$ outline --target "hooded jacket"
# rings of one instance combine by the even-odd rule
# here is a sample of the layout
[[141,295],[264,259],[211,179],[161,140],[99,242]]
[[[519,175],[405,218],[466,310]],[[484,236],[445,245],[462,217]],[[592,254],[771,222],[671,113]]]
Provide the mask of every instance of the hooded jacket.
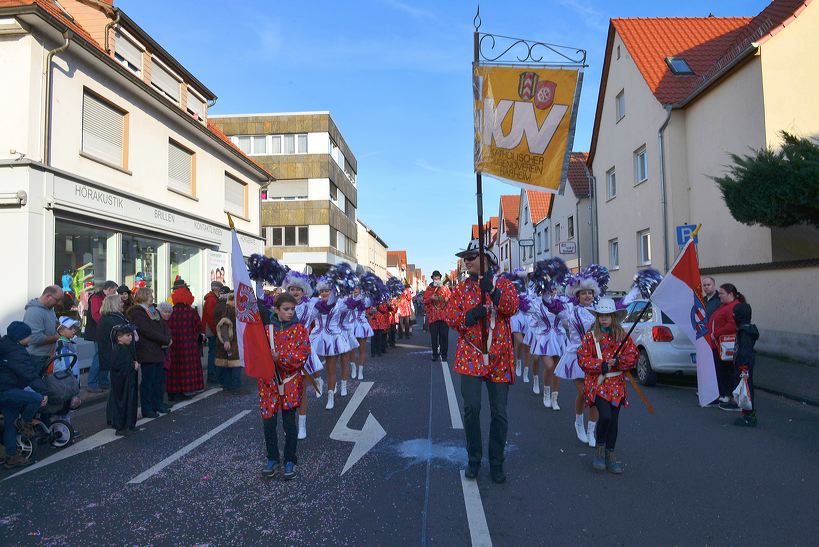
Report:
[[20,389],[30,386],[36,391],[45,395],[49,391],[40,376],[40,371],[36,371],[31,356],[24,346],[4,335],[0,341],[0,392],[12,389]]
[[215,317],[215,309],[219,301],[219,296],[211,290],[204,298],[204,301],[202,315],[202,324],[203,330],[207,336],[215,336],[217,333],[217,321]]
[[751,323],[751,307],[746,303],[739,303],[733,309],[734,320],[737,326],[736,342],[734,358],[734,363],[738,366],[746,366],[752,368],[755,363],[755,353],[754,346],[759,337],[759,332],[756,326]]
[[53,337],[57,335],[57,318],[55,312],[42,304],[38,298],[34,298],[26,305],[23,320],[32,330],[27,350],[31,355],[40,356],[46,356],[50,355],[55,344],[56,340],[52,342],[43,342],[48,337]]

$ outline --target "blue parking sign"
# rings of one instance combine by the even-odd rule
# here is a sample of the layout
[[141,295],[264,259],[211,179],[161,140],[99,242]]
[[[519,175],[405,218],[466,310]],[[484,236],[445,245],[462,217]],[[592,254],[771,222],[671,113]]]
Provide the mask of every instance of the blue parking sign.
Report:
[[[687,243],[695,229],[697,225],[681,225],[676,227],[676,239],[677,245],[681,247]],[[695,244],[698,244],[698,236],[695,236],[694,241]]]

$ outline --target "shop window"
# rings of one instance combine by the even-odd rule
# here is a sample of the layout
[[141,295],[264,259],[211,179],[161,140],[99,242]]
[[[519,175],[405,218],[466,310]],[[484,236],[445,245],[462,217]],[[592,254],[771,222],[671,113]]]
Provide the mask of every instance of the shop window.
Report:
[[[54,283],[64,287],[71,287],[73,293],[90,283],[93,287],[98,288],[107,280],[107,242],[114,234],[113,232],[57,219],[55,225]],[[84,281],[80,280],[85,276],[91,276]],[[65,276],[73,278],[68,280]]]
[[82,152],[94,158],[117,167],[127,168],[127,160],[126,145],[127,141],[126,126],[127,114],[110,103],[93,94],[86,91],[83,96],[82,141]]
[[246,206],[247,196],[247,185],[226,173],[225,176],[225,188],[224,192],[225,202],[225,212],[232,213],[243,217],[247,216]]
[[121,267],[123,283],[132,288],[143,285],[152,290],[156,301],[164,299],[167,295],[156,295],[158,273],[159,275],[157,256],[161,241],[150,238],[128,234],[122,234],[122,248]]
[[175,103],[179,105],[181,96],[180,80],[155,57],[153,57],[153,61],[151,69],[151,84]]
[[179,192],[193,196],[195,193],[194,178],[195,168],[195,154],[191,151],[185,148],[173,141],[169,139],[168,150],[168,187]]
[[168,287],[172,287],[173,283],[178,275],[185,280],[194,296],[197,300],[203,296],[203,288],[201,283],[202,259],[202,249],[193,246],[178,244],[169,244],[169,256],[170,274],[168,280]]

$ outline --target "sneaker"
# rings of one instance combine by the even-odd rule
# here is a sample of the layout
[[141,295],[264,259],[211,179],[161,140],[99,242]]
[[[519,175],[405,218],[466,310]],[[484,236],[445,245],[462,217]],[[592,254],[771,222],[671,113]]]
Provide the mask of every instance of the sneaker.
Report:
[[534,394],[540,394],[540,380],[538,376],[533,376],[533,383],[532,390]]
[[528,367],[524,367],[523,376],[524,380],[523,378],[524,383],[528,383],[530,382],[529,375],[529,367],[527,366]]
[[295,469],[295,464],[292,462],[286,462],[284,466],[283,476],[284,480],[292,480],[296,476]]
[[470,463],[464,473],[465,478],[472,480],[476,479],[479,473],[480,464],[476,464]]
[[357,377],[359,381],[363,380],[363,374],[364,366],[362,365],[358,367],[358,375]]
[[555,411],[559,411],[560,409],[559,405],[558,404],[558,392],[552,392],[551,397],[551,408]]
[[340,395],[341,397],[345,397],[348,395],[347,390],[347,381],[345,380],[341,380],[341,384]]
[[589,446],[593,448],[596,447],[596,422],[591,422],[591,420],[588,424],[588,428],[587,435]]
[[706,405],[706,407],[718,407],[720,403],[721,402],[719,398],[718,398]]
[[601,446],[597,447],[595,455],[592,466],[595,471],[601,472],[606,470],[606,460],[605,447]]
[[506,482],[506,478],[507,478],[502,466],[492,466],[490,471],[491,479],[494,483],[498,484],[502,484]]
[[263,477],[270,478],[274,477],[279,471],[279,462],[275,460],[271,460],[269,459],[266,464],[262,469],[261,474]]
[[350,365],[351,375],[351,379],[356,379],[357,377],[357,367],[355,363],[351,361]]
[[304,420],[300,419],[303,418],[300,416],[299,422],[297,439],[302,440],[306,439],[307,435],[306,426],[306,419]]
[[335,392],[330,390],[328,390],[327,397],[327,402],[325,408],[326,409],[331,411],[334,407],[334,398]]
[[324,392],[324,380],[320,377],[316,378],[315,379],[316,385],[318,389],[317,390],[315,394],[316,394],[316,398],[321,398]]
[[576,419],[574,426],[575,425],[576,434],[578,439],[581,443],[588,444],[588,437],[581,417],[580,421]]
[[736,419],[733,423],[735,426],[746,427],[756,427],[757,423],[757,417],[755,413],[744,415]]
[[721,401],[718,405],[720,409],[731,412],[736,412],[740,411],[739,407],[733,402],[729,402],[725,403]]
[[726,396],[721,396],[723,397],[719,397],[718,401],[721,403],[727,403],[731,402],[731,401],[730,397]]
[[615,474],[622,474],[624,470],[621,463],[616,460],[615,455],[613,450],[605,450],[605,467],[610,473]]
[[544,387],[543,392],[543,403],[544,407],[549,408],[551,408],[551,388],[549,387]]

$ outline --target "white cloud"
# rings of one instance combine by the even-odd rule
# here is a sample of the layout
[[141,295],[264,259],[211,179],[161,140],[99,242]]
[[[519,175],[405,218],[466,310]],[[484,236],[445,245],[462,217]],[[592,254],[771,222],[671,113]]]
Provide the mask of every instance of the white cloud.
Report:
[[580,15],[588,26],[596,30],[606,30],[608,27],[608,18],[601,12],[588,3],[582,0],[559,0],[559,3],[563,6],[571,9]]

